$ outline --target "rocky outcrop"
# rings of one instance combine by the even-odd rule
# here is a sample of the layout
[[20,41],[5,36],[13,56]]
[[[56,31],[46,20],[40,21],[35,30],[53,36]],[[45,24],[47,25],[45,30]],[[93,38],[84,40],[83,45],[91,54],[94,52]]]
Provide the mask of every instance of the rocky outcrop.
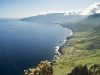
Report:
[[41,61],[39,65],[35,68],[29,69],[24,71],[25,73],[25,75],[52,75],[53,73],[53,68],[50,62],[46,61]]
[[[52,63],[51,63],[47,61],[41,61],[39,65],[35,68],[29,68],[29,69],[24,71],[25,73],[25,75],[53,75],[53,68]],[[86,65],[83,66],[81,65],[74,68],[73,69],[69,74],[66,75],[100,75],[100,64],[94,64],[94,65],[89,68],[91,69],[88,69]]]

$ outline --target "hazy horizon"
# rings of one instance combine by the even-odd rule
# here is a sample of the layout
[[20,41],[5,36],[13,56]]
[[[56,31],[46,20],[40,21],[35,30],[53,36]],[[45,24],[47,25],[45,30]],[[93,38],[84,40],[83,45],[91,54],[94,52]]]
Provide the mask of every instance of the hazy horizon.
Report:
[[83,10],[96,2],[100,1],[98,0],[79,0],[75,1],[69,0],[0,0],[0,6],[1,12],[0,10],[1,15],[0,13],[0,18],[20,18],[32,16],[40,14],[48,13],[49,11],[49,13],[52,12],[65,12],[73,10],[76,11]]

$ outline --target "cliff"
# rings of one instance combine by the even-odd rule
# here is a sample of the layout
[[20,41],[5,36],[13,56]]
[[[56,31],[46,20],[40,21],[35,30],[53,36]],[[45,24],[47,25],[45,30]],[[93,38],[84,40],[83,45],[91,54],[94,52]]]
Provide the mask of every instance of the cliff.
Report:
[[41,61],[39,65],[38,64],[36,68],[29,68],[29,69],[24,71],[25,73],[25,75],[52,75],[53,73],[53,68],[51,64],[49,63],[51,62],[45,61]]

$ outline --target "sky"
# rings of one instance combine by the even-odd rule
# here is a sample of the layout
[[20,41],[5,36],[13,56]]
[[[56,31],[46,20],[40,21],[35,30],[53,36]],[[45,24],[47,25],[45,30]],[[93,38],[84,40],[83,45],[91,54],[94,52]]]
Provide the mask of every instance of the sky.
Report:
[[0,18],[21,18],[25,17],[32,16],[48,12],[53,12],[51,11],[59,12],[63,12],[73,10],[75,11],[82,10],[85,8],[86,8],[90,5],[94,3],[100,1],[98,0],[0,0]]

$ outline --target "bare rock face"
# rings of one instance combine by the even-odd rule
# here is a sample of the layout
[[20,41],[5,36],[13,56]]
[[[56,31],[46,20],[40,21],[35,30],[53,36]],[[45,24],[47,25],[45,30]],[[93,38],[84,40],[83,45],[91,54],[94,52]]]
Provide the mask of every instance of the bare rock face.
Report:
[[53,73],[53,68],[51,64],[49,63],[51,62],[45,61],[41,61],[39,65],[35,68],[29,69],[24,71],[25,73],[25,75],[52,75]]

